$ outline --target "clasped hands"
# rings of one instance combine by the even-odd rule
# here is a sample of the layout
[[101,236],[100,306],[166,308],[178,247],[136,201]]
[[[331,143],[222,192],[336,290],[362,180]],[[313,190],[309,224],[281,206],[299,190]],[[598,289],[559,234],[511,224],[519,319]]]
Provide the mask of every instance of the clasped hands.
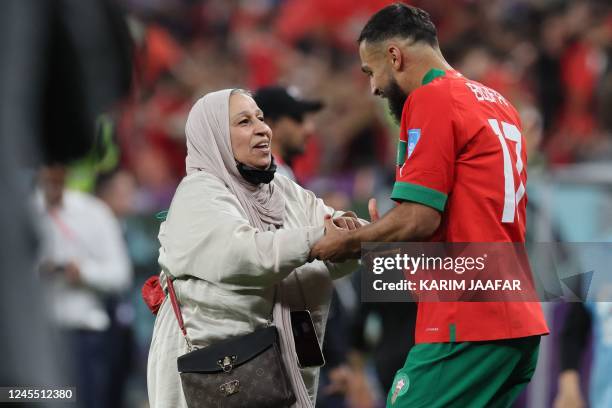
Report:
[[[316,242],[311,250],[309,258],[337,262],[341,262],[350,259],[356,259],[360,258],[361,242],[355,231],[361,228],[362,224],[354,212],[350,211],[339,217],[333,218],[330,215],[326,215],[324,220],[325,232],[323,238]],[[371,220],[373,222],[377,221],[379,217],[375,199],[370,199],[368,206]]]

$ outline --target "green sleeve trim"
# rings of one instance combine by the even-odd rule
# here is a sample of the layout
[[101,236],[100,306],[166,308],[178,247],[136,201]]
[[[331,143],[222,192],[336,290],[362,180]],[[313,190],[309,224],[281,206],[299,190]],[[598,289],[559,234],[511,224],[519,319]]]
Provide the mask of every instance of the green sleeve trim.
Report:
[[396,162],[398,166],[400,166],[406,161],[407,142],[402,140],[399,140],[397,150],[397,158]]
[[445,71],[438,69],[432,68],[434,69],[429,70],[426,74],[422,80],[422,85],[426,85],[431,82],[435,79],[437,78],[445,75]]
[[456,325],[453,323],[452,322],[449,326],[449,339],[451,343],[455,343],[456,341]]
[[447,198],[447,195],[439,191],[422,186],[421,185],[398,181],[395,184],[391,196],[392,199],[398,201],[411,201],[423,204],[443,212]]

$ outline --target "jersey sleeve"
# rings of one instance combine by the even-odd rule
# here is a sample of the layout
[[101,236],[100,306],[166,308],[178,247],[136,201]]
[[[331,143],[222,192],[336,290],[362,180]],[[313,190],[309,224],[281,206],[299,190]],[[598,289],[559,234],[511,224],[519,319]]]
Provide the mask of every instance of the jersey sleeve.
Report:
[[416,91],[408,99],[403,109],[397,159],[396,180],[391,196],[396,202],[411,201],[426,205],[442,212],[444,208],[453,183],[455,159],[456,119],[448,86],[436,86],[432,85]]

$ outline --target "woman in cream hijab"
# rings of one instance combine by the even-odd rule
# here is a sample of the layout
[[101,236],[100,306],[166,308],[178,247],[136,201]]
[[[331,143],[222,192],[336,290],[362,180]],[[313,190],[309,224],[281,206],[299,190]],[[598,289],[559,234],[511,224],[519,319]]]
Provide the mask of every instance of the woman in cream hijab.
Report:
[[[187,175],[178,186],[165,222],[161,225],[159,239],[161,244],[159,260],[162,269],[161,280],[164,289],[167,275],[172,277],[189,339],[195,347],[200,348],[227,338],[248,333],[266,324],[272,309],[274,322],[279,332],[283,359],[297,399],[296,407],[314,407],[319,368],[299,369],[290,324],[290,311],[309,309],[321,343],[323,339],[333,280],[355,270],[356,263],[333,264],[320,261],[308,262],[311,248],[324,234],[324,217],[332,215],[338,224],[352,228],[360,226],[357,220],[335,212],[314,195],[281,175],[275,175],[270,145],[272,138],[271,129],[264,123],[262,113],[247,91],[227,89],[207,94],[196,102],[188,116],[186,131],[188,153],[186,160]],[[186,407],[176,361],[177,357],[188,351],[167,296],[157,314],[149,356],[147,372],[149,400],[152,408]],[[276,287],[276,303],[272,304]]]

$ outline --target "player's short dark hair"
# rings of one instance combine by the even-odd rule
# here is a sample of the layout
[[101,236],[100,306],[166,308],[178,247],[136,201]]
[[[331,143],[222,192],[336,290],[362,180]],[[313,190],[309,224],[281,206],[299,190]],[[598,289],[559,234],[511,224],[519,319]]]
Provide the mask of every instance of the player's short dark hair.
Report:
[[370,43],[377,43],[395,37],[406,38],[410,38],[417,42],[424,42],[433,47],[438,46],[437,31],[427,12],[419,8],[400,3],[395,3],[380,10],[370,18],[362,30],[357,41],[359,43],[366,41]]

